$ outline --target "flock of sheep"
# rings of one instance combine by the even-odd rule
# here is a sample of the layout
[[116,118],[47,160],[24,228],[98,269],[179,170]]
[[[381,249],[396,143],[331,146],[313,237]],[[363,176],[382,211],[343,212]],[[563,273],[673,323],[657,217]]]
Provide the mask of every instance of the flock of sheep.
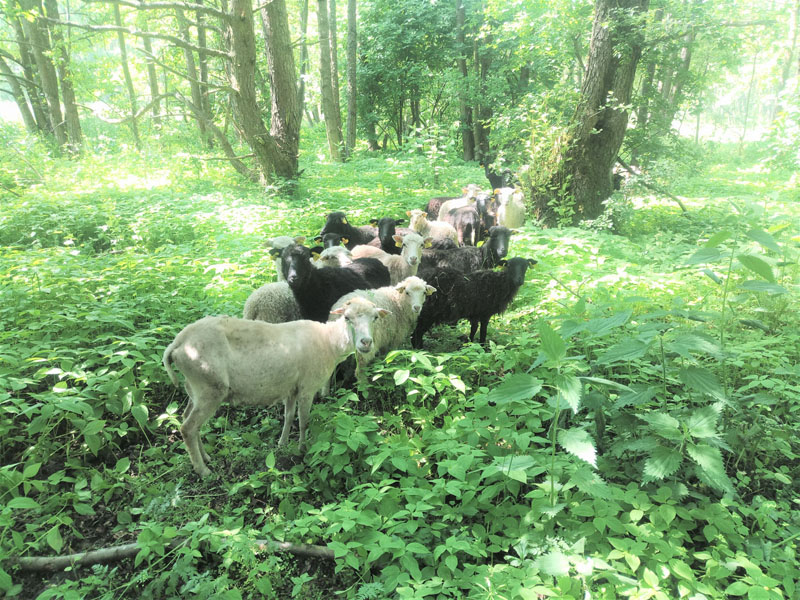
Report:
[[199,430],[225,400],[235,406],[284,404],[284,423],[279,445],[286,445],[296,412],[299,420],[299,444],[303,449],[310,408],[316,393],[327,394],[330,379],[337,365],[354,352],[360,369],[376,356],[406,343],[410,337],[413,348],[421,348],[424,334],[436,324],[470,320],[470,342],[480,327],[479,341],[485,348],[489,318],[505,310],[523,283],[527,269],[537,261],[524,258],[506,259],[512,230],[524,224],[525,210],[520,191],[508,187],[484,193],[472,184],[458,198],[432,198],[425,210],[408,210],[409,228],[398,227],[405,221],[385,217],[367,226],[353,227],[342,212],[330,213],[316,241],[322,245],[308,248],[303,237],[279,237],[268,241],[277,264],[278,281],[266,284],[252,293],[244,305],[243,319],[223,316],[208,316],[185,327],[166,349],[162,360],[172,384],[179,385],[175,370],[182,372],[189,400],[180,429],[195,471],[203,478],[210,474],[209,457],[200,440]]

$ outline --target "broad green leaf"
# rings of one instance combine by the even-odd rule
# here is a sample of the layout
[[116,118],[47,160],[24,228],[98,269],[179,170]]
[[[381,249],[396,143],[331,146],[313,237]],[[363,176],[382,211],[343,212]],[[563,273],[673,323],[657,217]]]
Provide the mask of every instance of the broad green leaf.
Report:
[[732,233],[729,231],[720,231],[711,236],[705,243],[704,246],[706,248],[713,248],[717,246],[731,237]]
[[737,258],[741,264],[767,281],[771,283],[775,283],[774,275],[769,264],[759,257],[752,255],[746,255],[742,254],[737,256]]
[[36,463],[31,463],[25,466],[23,470],[23,478],[28,479],[35,477],[38,473],[42,464],[38,462]]
[[139,425],[144,429],[147,425],[149,412],[147,406],[142,404],[138,404],[131,408],[131,412]]
[[526,374],[513,374],[505,377],[501,384],[488,393],[486,400],[499,406],[503,406],[509,403],[528,400],[538,394],[542,387],[542,381],[534,376]]
[[401,385],[406,382],[410,375],[410,371],[406,369],[399,369],[394,372],[394,381],[396,386]]
[[694,410],[686,421],[686,423],[689,434],[696,438],[706,438],[717,437],[717,423],[721,408],[717,403],[709,406]]
[[34,500],[30,498],[24,497],[15,497],[8,501],[9,502],[5,505],[9,508],[14,509],[36,509],[40,508],[40,504]]
[[602,364],[611,364],[617,362],[627,362],[644,356],[649,348],[649,344],[637,339],[627,339],[611,347],[596,360]]
[[710,396],[719,400],[726,400],[725,396],[719,381],[714,374],[704,368],[691,366],[680,370],[679,375],[682,382],[693,390]]
[[106,420],[95,420],[90,422],[83,428],[81,432],[85,435],[93,435],[99,433],[105,426]]
[[570,478],[570,483],[574,483],[581,491],[593,497],[603,499],[612,499],[613,493],[608,484],[604,481],[596,471],[586,465],[580,467],[574,472]]
[[722,358],[722,350],[716,342],[696,334],[690,333],[681,333],[668,343],[668,350],[680,353],[684,358],[689,358],[689,354],[693,352],[702,353],[706,354],[714,358]]
[[601,336],[620,326],[624,325],[630,318],[632,314],[632,311],[621,311],[623,312],[616,313],[610,317],[604,318],[592,319],[586,323],[586,329],[595,336]]
[[430,551],[423,545],[417,542],[412,542],[406,545],[406,550],[407,550],[416,554],[421,554],[425,555],[430,554]]
[[593,383],[610,387],[617,390],[628,392],[634,392],[631,388],[626,385],[613,381],[603,378],[586,376],[582,376],[578,378],[584,382]]
[[741,596],[746,594],[750,588],[752,586],[740,580],[733,583],[726,588],[724,594],[731,596]]
[[558,437],[559,443],[567,452],[596,467],[596,449],[593,441],[589,435],[585,430],[578,428],[572,428],[568,430],[560,430]]
[[554,551],[541,556],[536,562],[541,570],[545,573],[552,576],[565,576],[569,574],[570,564],[567,556],[560,552]]
[[753,229],[746,233],[747,237],[755,241],[765,248],[780,254],[781,252],[781,248],[774,238],[768,233],[762,230]]
[[652,413],[638,414],[637,417],[649,423],[655,432],[659,435],[668,439],[682,439],[680,428],[680,424],[678,420],[668,414],[656,412],[650,412]]
[[711,270],[707,268],[705,268],[701,271],[716,283],[719,285],[723,283],[723,280],[715,273]]
[[638,406],[647,402],[656,394],[656,388],[652,387],[649,387],[642,390],[628,392],[619,396],[613,407],[615,409],[619,409],[631,405]]
[[694,574],[690,566],[686,563],[680,560],[676,559],[669,560],[669,566],[672,572],[679,577],[686,580],[691,581],[695,580]]
[[698,474],[703,478],[712,486],[720,490],[729,491],[734,489],[725,471],[721,455],[719,449],[705,444],[688,444],[686,447],[688,455],[699,467]]
[[645,477],[649,480],[661,481],[675,473],[682,462],[682,455],[675,449],[664,446],[659,446],[649,453],[651,454],[645,461],[643,470]]
[[455,572],[458,565],[458,559],[456,555],[450,554],[445,559],[445,564],[451,572]]
[[59,526],[55,525],[46,535],[46,540],[49,546],[53,548],[57,553],[60,552],[63,546],[63,539],[61,535],[59,530]]
[[582,384],[579,378],[573,375],[558,374],[554,382],[559,395],[568,405],[574,413],[577,413],[579,407],[582,394]]
[[787,294],[790,292],[786,288],[778,284],[759,280],[749,280],[742,283],[739,287],[747,291],[760,292],[765,292],[771,295],[778,295]]
[[327,544],[328,548],[334,551],[334,558],[340,558],[346,555],[349,551],[348,547],[344,544],[336,541],[332,541]]
[[541,321],[538,328],[541,341],[541,350],[548,358],[554,362],[558,362],[566,356],[566,343],[562,337],[556,332],[545,322]]
[[687,259],[685,264],[690,265],[712,263],[718,261],[722,256],[719,250],[715,248],[702,248],[698,250],[691,256]]

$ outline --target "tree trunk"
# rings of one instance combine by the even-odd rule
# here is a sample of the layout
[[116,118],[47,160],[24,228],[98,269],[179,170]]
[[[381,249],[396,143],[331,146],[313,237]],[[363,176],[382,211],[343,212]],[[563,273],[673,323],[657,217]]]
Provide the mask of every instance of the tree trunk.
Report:
[[30,14],[36,16],[31,20],[23,19],[22,23],[38,72],[39,80],[47,102],[50,130],[54,135],[58,146],[63,148],[67,143],[66,129],[61,110],[56,70],[50,58],[52,54],[47,34],[47,30],[41,17],[41,11],[35,0],[21,0],[20,6]]
[[774,121],[777,116],[780,109],[785,103],[781,101],[781,94],[790,78],[796,49],[798,40],[798,33],[800,29],[800,0],[796,0],[794,9],[791,14],[787,43],[779,60],[781,65],[781,75],[775,90],[775,99],[770,120]]
[[76,99],[72,79],[68,49],[61,31],[60,19],[57,0],[45,0],[45,10],[48,17],[51,21],[49,27],[54,48],[54,55],[64,108],[64,115],[70,152],[79,152],[82,144],[82,133]]
[[356,0],[348,0],[347,9],[347,21],[348,25],[347,32],[347,67],[346,71],[347,87],[347,110],[345,156],[347,159],[352,155],[356,141],[357,111],[357,72],[356,68],[357,62],[357,9]]
[[475,157],[475,139],[472,132],[472,110],[468,101],[469,87],[469,77],[467,65],[467,47],[465,41],[465,8],[463,0],[459,0],[456,13],[456,39],[459,50],[459,56],[457,60],[459,71],[461,75],[462,83],[459,93],[460,128],[462,140],[462,153],[465,161],[472,161]]
[[[129,101],[131,118],[130,125],[136,148],[141,150],[141,142],[138,129],[136,96],[129,67],[125,39],[122,31],[118,31],[117,34],[120,51],[120,58],[124,79]],[[122,22],[119,4],[115,3],[113,5],[114,17],[117,27],[122,27]]]
[[741,154],[742,144],[744,143],[747,131],[749,115],[750,114],[752,94],[754,87],[757,63],[759,52],[754,48],[753,64],[752,67],[750,80],[746,97],[744,109],[744,114],[742,130],[739,142],[739,151]]
[[[328,18],[330,35],[329,35],[331,66],[331,82],[333,99],[339,115],[341,115],[341,108],[339,78],[338,61],[338,42],[336,0],[329,0],[329,9]],[[341,117],[339,128],[341,129]]]
[[38,132],[38,126],[29,106],[26,95],[17,77],[12,71],[4,59],[0,54],[0,73],[6,80],[9,84],[12,94],[20,112],[27,130],[30,134]]
[[16,18],[12,18],[11,22],[19,49],[19,63],[23,71],[23,84],[30,103],[32,113],[37,125],[37,129],[41,132],[51,132],[49,121],[45,108],[45,100],[42,93],[40,79],[36,71],[34,60],[29,50],[30,44],[24,32],[21,22]]
[[[492,115],[492,109],[479,100],[475,104],[473,110],[473,133],[475,148],[475,159],[483,164],[490,159],[489,138],[490,130],[489,125]],[[473,60],[478,82],[478,89],[477,98],[488,98],[488,91],[486,82],[491,64],[491,58],[486,50],[480,46],[479,40],[475,39],[473,47]],[[491,39],[486,39],[487,45],[491,43]]]
[[318,0],[318,24],[320,51],[320,79],[322,103],[322,109],[325,122],[330,155],[332,160],[338,162],[342,160],[341,150],[342,144],[341,121],[338,104],[335,104],[332,86],[331,59],[329,34],[330,28],[328,21],[328,14],[327,0]]
[[[195,119],[201,139],[204,145],[210,146],[210,139],[206,124],[208,120],[208,116],[205,112],[201,83],[193,51],[191,49],[184,47],[183,51],[190,90],[193,105],[199,109],[203,114],[203,118]],[[191,43],[189,24],[181,8],[175,8],[175,13],[178,24],[179,34],[182,40],[187,44]]]
[[[206,53],[200,51],[198,54],[198,62],[200,79],[199,84],[202,109],[210,120],[212,116],[208,82],[208,58]],[[197,32],[197,46],[202,49],[207,49],[207,43],[206,28],[203,24],[205,15],[202,10],[196,10]],[[209,148],[213,148],[213,138],[208,135],[207,142]],[[203,0],[194,0],[198,6],[203,6]]]
[[635,24],[636,17],[647,10],[649,0],[596,0],[594,20],[586,72],[581,91],[581,97],[568,130],[568,136],[556,150],[558,162],[542,184],[534,186],[532,197],[535,214],[545,225],[553,225],[565,222],[576,223],[584,219],[594,219],[603,212],[603,202],[613,191],[611,171],[625,135],[628,119],[627,105],[630,101],[636,68],[640,57],[643,32]]
[[157,127],[161,122],[161,116],[160,102],[157,98],[159,97],[159,92],[158,79],[154,59],[151,41],[146,35],[143,39],[143,45],[146,56],[146,67],[151,98],[155,99],[153,103],[152,111],[153,117],[153,122]]
[[305,77],[308,66],[308,52],[307,35],[309,0],[302,0],[300,23],[301,27],[300,65],[299,81],[297,86],[298,92],[298,99],[297,103],[301,121],[305,108]]

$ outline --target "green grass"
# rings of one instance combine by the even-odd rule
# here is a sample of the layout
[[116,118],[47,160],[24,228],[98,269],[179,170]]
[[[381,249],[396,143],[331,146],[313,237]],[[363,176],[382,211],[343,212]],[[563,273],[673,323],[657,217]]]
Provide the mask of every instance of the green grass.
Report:
[[[221,409],[203,429],[217,479],[197,481],[177,431],[185,394],[169,386],[159,358],[181,327],[207,314],[239,315],[248,293],[275,275],[262,241],[276,234],[316,234],[330,210],[345,210],[354,224],[404,211],[483,179],[481,168],[449,156],[435,174],[424,153],[366,154],[342,166],[325,161],[320,130],[304,135],[301,182],[291,197],[239,180],[223,163],[172,149],[89,154],[78,161],[51,159],[17,136],[13,141],[29,162],[13,174],[0,217],[0,557],[69,553],[138,540],[144,550],[133,560],[48,576],[25,574],[4,561],[0,588],[20,597],[204,597],[399,598],[426,597],[522,598],[707,597],[791,598],[797,594],[798,474],[797,412],[800,408],[798,316],[798,192],[785,173],[769,172],[758,147],[740,156],[721,147],[668,188],[691,209],[687,219],[672,201],[635,188],[626,192],[635,209],[621,226],[626,235],[580,228],[542,230],[530,223],[513,236],[511,254],[539,260],[509,311],[489,324],[490,353],[463,341],[466,327],[435,329],[424,351],[398,350],[373,366],[356,389],[340,388],[312,407],[308,453],[303,461],[276,448],[281,411]],[[338,555],[334,563],[253,552],[251,540],[263,538],[327,545]]]

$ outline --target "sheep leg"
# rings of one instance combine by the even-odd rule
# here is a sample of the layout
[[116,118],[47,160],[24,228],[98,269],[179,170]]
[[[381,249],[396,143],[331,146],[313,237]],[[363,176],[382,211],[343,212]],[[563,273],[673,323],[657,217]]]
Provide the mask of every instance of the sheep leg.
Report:
[[486,350],[488,346],[487,341],[487,334],[488,324],[490,317],[481,320],[480,325],[480,343]]
[[281,436],[277,445],[282,446],[287,444],[293,421],[294,421],[296,409],[296,395],[293,393],[286,398],[284,405],[284,423]]
[[302,451],[305,447],[305,439],[306,429],[309,418],[311,405],[312,405],[314,396],[312,395],[305,395],[299,399],[299,405],[298,417],[299,421],[299,446]]
[[191,400],[186,412],[187,416],[181,425],[180,431],[186,445],[194,469],[203,479],[212,473],[204,461],[209,460],[207,452],[202,448],[199,432],[202,426],[215,412],[222,400],[217,390],[207,389],[205,394],[199,395]]
[[478,319],[471,319],[470,322],[470,331],[469,338],[470,342],[473,342],[480,323]]
[[[190,385],[187,380],[184,385],[188,395],[189,399],[185,410],[183,416],[182,423],[185,423],[190,417],[192,413],[194,406],[193,396]],[[199,450],[202,457],[205,462],[210,462],[210,458],[202,443],[199,443]]]

